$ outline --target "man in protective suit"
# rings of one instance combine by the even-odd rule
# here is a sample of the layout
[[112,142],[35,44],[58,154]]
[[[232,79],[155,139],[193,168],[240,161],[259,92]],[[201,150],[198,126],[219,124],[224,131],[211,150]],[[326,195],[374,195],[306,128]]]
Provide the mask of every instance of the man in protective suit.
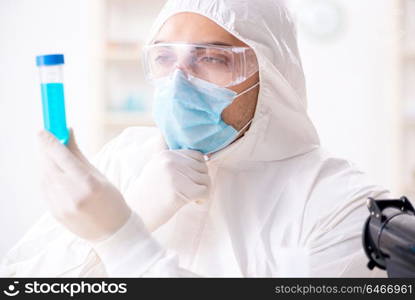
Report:
[[145,52],[146,73],[155,86],[154,115],[157,128],[133,127],[127,129],[104,147],[91,163],[80,153],[72,133],[69,147],[64,147],[50,134],[42,132],[39,136],[44,155],[45,195],[50,209],[7,255],[0,266],[2,276],[168,276],[321,277],[341,277],[384,276],[383,272],[375,273],[366,269],[366,258],[361,245],[361,231],[367,215],[366,197],[388,198],[388,191],[369,182],[365,175],[347,161],[330,155],[320,145],[318,136],[308,116],[304,75],[298,51],[294,24],[282,0],[172,0],[167,2],[154,24]]

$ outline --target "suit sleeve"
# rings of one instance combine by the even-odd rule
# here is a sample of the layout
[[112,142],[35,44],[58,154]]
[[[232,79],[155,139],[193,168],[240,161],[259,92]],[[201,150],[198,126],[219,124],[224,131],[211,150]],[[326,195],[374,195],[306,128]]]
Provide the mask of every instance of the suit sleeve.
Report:
[[152,236],[145,227],[140,217],[134,211],[125,225],[109,238],[92,246],[105,266],[108,276],[113,277],[197,277],[197,275],[188,270],[181,268],[176,254],[162,247]]
[[379,269],[370,270],[367,266],[368,260],[364,251],[362,241],[362,236],[364,224],[369,215],[369,213],[366,203],[368,197],[380,198],[385,199],[390,198],[389,191],[378,186],[367,183],[366,177],[359,173],[353,172],[349,177],[346,185],[335,187],[337,189],[341,189],[345,191],[342,197],[336,198],[335,204],[323,214],[316,222],[316,228],[308,241],[307,246],[309,253],[309,259],[310,273],[312,277],[386,277],[386,272]]

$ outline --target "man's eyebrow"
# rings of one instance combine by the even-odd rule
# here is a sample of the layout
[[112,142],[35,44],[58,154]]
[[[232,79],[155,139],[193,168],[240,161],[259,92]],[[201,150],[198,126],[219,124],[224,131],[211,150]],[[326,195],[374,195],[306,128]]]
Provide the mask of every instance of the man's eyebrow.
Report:
[[[201,45],[209,45],[226,46],[235,46],[233,45],[225,42],[219,41],[207,41],[209,42],[197,43],[192,43],[190,44]],[[153,42],[153,44],[166,43],[182,43],[180,42],[166,42],[161,40],[157,40]]]
[[211,41],[213,42],[204,43],[210,45],[225,46],[235,46],[233,45],[225,42],[217,41]]

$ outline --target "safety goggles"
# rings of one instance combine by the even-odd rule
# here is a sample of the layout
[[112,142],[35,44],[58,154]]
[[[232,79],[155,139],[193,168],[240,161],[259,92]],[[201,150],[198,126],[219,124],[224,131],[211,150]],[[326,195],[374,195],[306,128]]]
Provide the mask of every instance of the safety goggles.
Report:
[[165,77],[171,74],[178,68],[191,75],[223,87],[234,86],[244,81],[258,71],[258,63],[253,49],[246,47],[223,46],[199,44],[177,43],[158,43],[144,46],[143,57],[146,79],[153,80]]

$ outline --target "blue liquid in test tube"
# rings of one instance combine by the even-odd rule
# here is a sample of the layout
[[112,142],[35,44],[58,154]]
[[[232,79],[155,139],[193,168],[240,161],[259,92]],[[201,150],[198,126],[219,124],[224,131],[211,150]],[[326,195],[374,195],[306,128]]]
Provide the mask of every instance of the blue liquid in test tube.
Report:
[[40,71],[42,104],[43,114],[44,128],[53,134],[61,143],[66,145],[69,141],[69,131],[66,124],[65,103],[64,97],[63,76],[63,72],[64,56],[60,54],[54,54],[50,55],[36,56],[36,61]]

